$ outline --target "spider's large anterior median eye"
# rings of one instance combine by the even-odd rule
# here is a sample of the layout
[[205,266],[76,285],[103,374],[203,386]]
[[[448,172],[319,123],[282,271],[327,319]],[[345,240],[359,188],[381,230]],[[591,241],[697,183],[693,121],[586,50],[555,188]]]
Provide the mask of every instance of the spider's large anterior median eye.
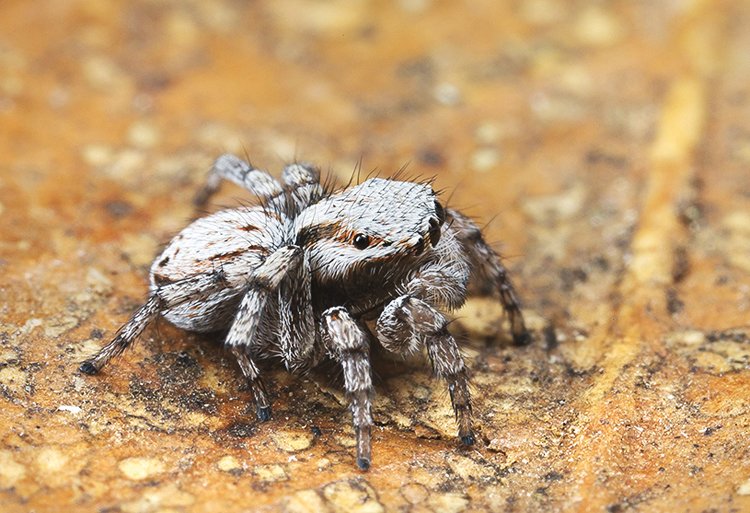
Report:
[[354,239],[354,245],[357,249],[362,250],[368,247],[370,242],[370,241],[368,236],[364,234],[357,234]]

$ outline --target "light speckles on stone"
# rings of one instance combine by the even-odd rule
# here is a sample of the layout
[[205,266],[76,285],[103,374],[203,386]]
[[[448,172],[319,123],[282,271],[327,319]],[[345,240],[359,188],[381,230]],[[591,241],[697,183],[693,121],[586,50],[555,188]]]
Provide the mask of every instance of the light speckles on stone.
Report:
[[432,439],[434,440],[443,438],[442,437],[441,433],[432,428],[421,423],[416,423],[413,427],[414,434],[417,438],[426,439]]
[[3,366],[12,365],[18,363],[19,358],[19,354],[17,350],[12,348],[0,348],[0,362]]
[[576,122],[587,116],[590,105],[583,101],[576,95],[566,94],[562,94],[558,92],[544,91],[540,91],[530,96],[530,103],[531,111],[535,117],[540,121],[549,124],[559,124]]
[[524,20],[534,25],[547,25],[555,22],[561,18],[566,13],[565,3],[558,0],[526,0],[517,5],[521,8],[519,13]]
[[35,328],[43,325],[43,320],[39,318],[29,318],[19,330],[21,335],[27,335],[31,333]]
[[237,472],[242,470],[243,468],[242,464],[235,457],[230,455],[226,455],[220,459],[217,463],[217,468],[224,472]]
[[750,495],[750,479],[749,479],[739,485],[737,489],[737,494],[745,496],[746,495]]
[[495,467],[484,461],[480,463],[468,457],[458,453],[449,453],[446,459],[453,472],[465,480],[489,478],[495,474]]
[[293,453],[307,449],[312,445],[313,439],[312,433],[302,432],[282,431],[284,430],[275,432],[271,435],[274,442],[278,448],[286,452]]
[[86,273],[86,284],[93,292],[101,294],[108,292],[112,289],[112,281],[100,270],[94,267],[90,267]]
[[120,246],[123,252],[127,255],[129,260],[136,266],[145,267],[149,266],[153,259],[153,255],[156,254],[158,245],[155,239],[150,235],[146,233],[130,233],[123,234]]
[[462,99],[462,95],[460,89],[455,84],[444,82],[436,86],[433,91],[433,95],[438,102],[447,106],[455,106],[461,103]]
[[325,498],[330,504],[334,512],[341,513],[379,513],[385,511],[383,505],[378,501],[376,493],[366,480],[360,479],[355,479],[351,480],[339,481],[326,485],[323,489],[323,494]]
[[264,136],[266,146],[281,159],[291,162],[296,159],[298,149],[296,141],[288,137],[278,134],[268,134],[265,138]]
[[666,338],[666,345],[670,350],[687,358],[693,367],[702,369],[709,372],[716,372],[721,373],[745,369],[750,361],[750,350],[746,342],[741,341],[744,337],[735,337],[730,333],[725,336],[718,336],[709,342],[705,334],[696,330],[687,330],[669,334]]
[[38,454],[36,460],[36,466],[39,472],[43,474],[53,474],[58,472],[66,466],[70,458],[64,454],[57,447],[44,447]]
[[51,319],[46,323],[44,325],[44,335],[53,339],[74,328],[79,324],[79,320],[76,316],[68,316],[56,317]]
[[243,150],[241,133],[237,130],[225,125],[209,122],[201,126],[196,133],[199,143],[208,148],[214,147],[228,152],[241,154]]
[[[358,26],[366,21],[366,17],[370,12],[367,2],[354,2],[338,0],[310,3],[299,0],[291,0],[287,2],[271,2],[270,6],[276,22],[294,29],[307,32],[322,33],[343,33],[353,30]],[[301,18],[295,14],[305,11],[305,16]]]
[[166,467],[163,462],[155,458],[139,457],[132,457],[121,460],[118,464],[118,467],[124,476],[131,480],[138,481],[150,478],[162,473]]
[[413,14],[420,13],[428,9],[431,5],[432,1],[430,0],[399,0],[398,3],[399,7],[405,11]]
[[459,513],[465,510],[469,504],[469,501],[467,497],[461,494],[448,492],[450,493],[432,494],[428,500],[428,505],[432,511],[438,511],[442,513]]
[[281,465],[275,464],[268,464],[266,465],[258,465],[253,467],[253,472],[261,482],[273,482],[284,481],[288,479],[287,471]]
[[[494,299],[487,297],[471,297],[456,314],[456,323],[468,333],[472,338],[485,339],[495,339],[501,332],[506,333],[509,328],[509,324],[502,308]],[[533,332],[544,329],[547,325],[547,321],[535,311],[524,310],[524,318],[528,329]],[[472,348],[468,347],[464,349],[466,356],[471,356]]]
[[6,489],[11,488],[22,479],[23,479],[27,472],[25,466],[17,462],[12,452],[7,450],[2,450],[0,453],[0,489]]
[[594,46],[608,46],[614,44],[620,40],[624,33],[624,28],[622,23],[610,12],[596,5],[591,5],[583,10],[576,21],[575,26],[575,34],[578,40],[585,45]]
[[456,321],[471,337],[480,338],[492,338],[498,335],[504,314],[501,305],[495,300],[491,298],[473,297],[468,299],[464,306],[456,313]]
[[124,503],[121,508],[124,513],[149,513],[153,512],[166,513],[181,511],[195,503],[195,498],[192,494],[182,490],[175,484],[167,484],[156,489],[150,488],[143,490],[137,499],[133,501]]
[[413,505],[423,502],[429,495],[429,490],[423,485],[419,483],[408,483],[400,487],[399,492],[406,501]]
[[335,440],[340,446],[348,448],[354,447],[356,444],[356,440],[354,437],[353,433],[349,433],[343,434],[344,433],[335,435]]
[[122,84],[126,76],[115,62],[104,56],[95,56],[85,59],[82,64],[84,76],[91,86],[101,89],[112,89]]
[[4,368],[0,368],[0,385],[7,388],[8,391],[17,394],[22,394],[24,391],[24,384],[25,386],[27,376],[22,370],[17,367],[6,367]]
[[426,400],[430,398],[431,394],[431,389],[425,386],[416,386],[412,391],[412,395],[415,399],[420,400]]
[[81,412],[81,408],[79,406],[71,405],[61,405],[57,407],[58,411],[62,411],[67,412],[73,414],[77,414]]
[[165,29],[168,35],[175,44],[184,47],[188,47],[193,44],[198,36],[199,30],[191,16],[183,11],[179,11],[173,13],[167,17],[165,24]]
[[667,337],[667,343],[670,345],[678,344],[690,347],[698,347],[706,341],[705,333],[697,330],[687,330],[674,333]]
[[330,510],[325,502],[318,492],[309,489],[296,492],[287,498],[284,502],[283,508],[286,513],[318,513],[329,512]]
[[745,271],[750,272],[750,213],[742,211],[735,211],[728,215],[722,220],[722,224],[728,234],[723,245],[724,253],[733,265]]
[[500,162],[500,154],[498,150],[494,148],[482,148],[475,151],[471,156],[471,165],[472,169],[478,172],[486,172],[498,166]]
[[84,146],[81,152],[83,160],[90,166],[102,166],[108,164],[113,159],[113,152],[111,148],[107,146],[98,144],[91,144]]
[[527,198],[522,205],[523,210],[535,223],[549,225],[558,222],[570,219],[579,212],[585,203],[587,192],[585,187],[581,184],[577,184],[558,194]]
[[516,131],[511,125],[492,121],[488,121],[480,124],[475,131],[475,137],[477,142],[486,145],[496,144],[498,141]]
[[216,416],[209,416],[202,412],[198,411],[190,411],[185,413],[183,418],[188,425],[196,427],[204,426],[207,422],[211,422],[214,428],[219,426],[221,422],[216,420]]
[[141,177],[145,164],[145,155],[139,150],[131,148],[126,148],[115,153],[109,165],[105,166],[103,170],[111,177],[130,182]]
[[142,121],[137,121],[128,129],[128,141],[134,146],[141,149],[147,149],[156,146],[160,140],[160,134],[158,129],[154,124]]

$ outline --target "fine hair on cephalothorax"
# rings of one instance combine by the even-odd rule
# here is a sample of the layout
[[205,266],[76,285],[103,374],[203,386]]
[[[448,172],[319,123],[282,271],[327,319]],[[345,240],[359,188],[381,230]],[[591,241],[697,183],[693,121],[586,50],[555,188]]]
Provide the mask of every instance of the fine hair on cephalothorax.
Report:
[[468,374],[459,346],[449,330],[447,312],[463,305],[469,290],[487,290],[496,297],[508,315],[513,342],[524,345],[530,339],[513,285],[498,255],[485,241],[476,223],[458,211],[443,206],[429,181],[374,178],[337,190],[321,184],[318,168],[301,162],[285,166],[280,181],[229,153],[217,159],[204,186],[195,197],[196,206],[204,206],[224,179],[234,182],[257,196],[261,204],[223,210],[194,221],[175,236],[151,266],[149,296],[106,346],[79,366],[82,373],[95,374],[126,348],[160,315],[179,328],[197,332],[227,331],[225,345],[234,355],[254,397],[258,420],[265,421],[271,417],[271,406],[257,362],[261,357],[278,356],[290,372],[304,372],[328,358],[340,363],[356,436],[356,462],[364,470],[371,464],[371,404],[374,393],[369,348],[376,343],[388,351],[405,356],[425,349],[436,375],[446,380],[462,444],[471,445],[475,442]]

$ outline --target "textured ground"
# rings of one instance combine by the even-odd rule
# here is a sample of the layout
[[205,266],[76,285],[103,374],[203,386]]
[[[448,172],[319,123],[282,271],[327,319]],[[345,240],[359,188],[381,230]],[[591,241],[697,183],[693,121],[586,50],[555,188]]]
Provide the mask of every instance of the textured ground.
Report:
[[[116,2],[4,0],[0,25],[0,501],[3,511],[199,512],[284,511],[750,511],[750,88],[750,4],[741,1],[665,2],[531,0],[514,2],[367,1],[171,2],[140,0]],[[396,362],[378,357],[374,466],[368,474],[356,471],[344,397],[324,373],[301,379],[270,369],[275,418],[260,426],[247,409],[249,398],[236,367],[216,340],[188,334],[163,323],[147,331],[140,344],[98,377],[77,375],[77,362],[106,342],[145,295],[147,268],[159,247],[194,215],[189,202],[214,157],[224,151],[248,152],[256,164],[275,170],[296,156],[318,163],[346,180],[357,163],[389,173],[407,163],[414,174],[433,175],[452,203],[488,221],[487,238],[502,242],[536,337],[528,348],[509,347],[496,306],[473,300],[456,322],[474,378],[479,444],[469,451],[458,446],[446,389],[431,379],[425,362]],[[247,199],[238,188],[225,187],[211,209]]]

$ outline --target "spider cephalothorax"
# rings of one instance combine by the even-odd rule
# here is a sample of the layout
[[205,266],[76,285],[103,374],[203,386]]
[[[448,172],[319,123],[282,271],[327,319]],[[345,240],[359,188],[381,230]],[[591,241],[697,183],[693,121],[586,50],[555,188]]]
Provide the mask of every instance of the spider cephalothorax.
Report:
[[447,328],[448,320],[440,309],[454,309],[464,303],[470,283],[490,285],[508,314],[515,343],[524,343],[529,339],[516,295],[498,255],[487,245],[475,223],[460,213],[442,206],[430,184],[374,178],[339,192],[328,191],[320,183],[316,168],[298,163],[285,167],[281,183],[234,156],[224,155],[216,161],[206,186],[195,199],[201,205],[216,191],[222,179],[229,179],[258,195],[262,205],[221,211],[193,222],[176,236],[151,266],[149,298],[103,349],[81,364],[80,371],[92,375],[130,345],[159,314],[177,326],[197,332],[228,330],[225,343],[237,359],[254,395],[258,418],[268,420],[272,411],[256,361],[270,355],[279,356],[290,371],[306,370],[328,356],[341,364],[357,437],[357,464],[365,470],[370,465],[371,400],[373,393],[369,354],[375,340],[388,351],[404,354],[426,349],[435,373],[447,381],[463,444],[474,444],[467,372],[457,343]]

